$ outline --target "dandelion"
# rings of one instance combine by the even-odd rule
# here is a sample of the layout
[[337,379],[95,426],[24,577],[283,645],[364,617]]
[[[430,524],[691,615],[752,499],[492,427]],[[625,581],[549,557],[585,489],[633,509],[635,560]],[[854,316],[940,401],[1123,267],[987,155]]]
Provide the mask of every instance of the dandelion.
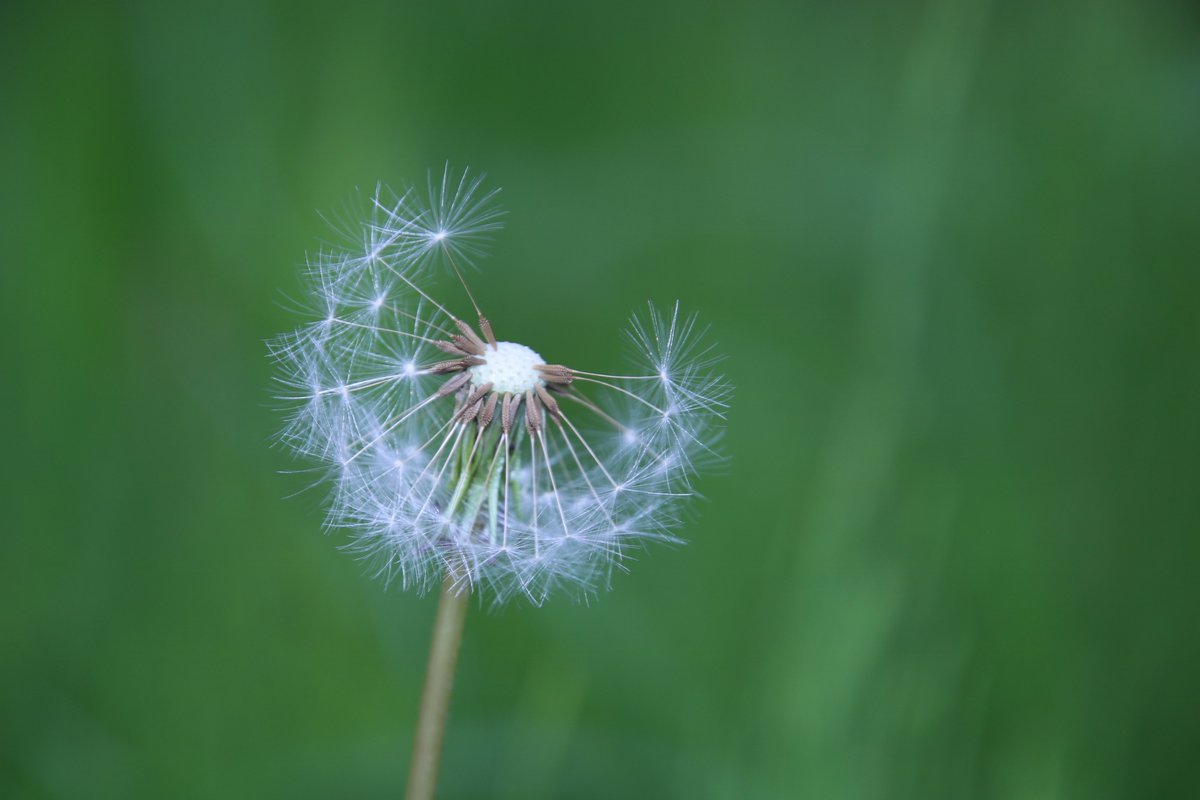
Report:
[[[569,361],[570,334],[552,330],[531,344],[501,340],[463,281],[459,265],[481,253],[482,237],[500,226],[493,195],[466,173],[454,181],[447,172],[420,200],[412,190],[396,197],[379,188],[369,200],[369,215],[350,245],[323,251],[309,262],[317,318],[271,345],[295,406],[281,439],[298,453],[324,461],[334,488],[329,524],[353,532],[353,549],[374,558],[381,574],[424,591],[450,573],[462,589],[480,587],[498,604],[518,594],[538,605],[560,585],[585,593],[607,584],[613,567],[622,568],[633,547],[647,541],[674,542],[682,502],[692,496],[695,470],[711,459],[728,392],[724,380],[710,371],[716,360],[695,318],[674,307],[663,313],[653,307],[633,318],[626,336],[639,362],[635,375],[585,371]],[[473,311],[474,325],[452,311],[434,293],[440,271],[455,277]],[[521,311],[534,314],[544,298]]]
[[[341,225],[344,241],[309,259],[312,320],[271,344],[292,409],[280,439],[294,452],[320,461],[332,487],[328,525],[352,532],[351,549],[371,559],[380,575],[422,592],[444,581],[443,602],[475,591],[497,605],[519,596],[538,606],[559,588],[584,596],[608,585],[614,569],[624,569],[634,551],[646,542],[674,542],[698,470],[713,459],[728,396],[728,384],[712,370],[718,361],[696,319],[675,305],[663,312],[652,306],[631,319],[625,338],[636,364],[633,372],[589,371],[571,360],[572,331],[547,330],[531,343],[505,340],[503,317],[485,317],[461,270],[483,254],[487,236],[500,227],[500,213],[479,178],[447,171],[422,192],[411,189],[396,195],[380,187],[367,199],[365,220]],[[517,312],[534,315],[548,300],[539,297]],[[442,282],[450,283],[458,302],[447,300]]]

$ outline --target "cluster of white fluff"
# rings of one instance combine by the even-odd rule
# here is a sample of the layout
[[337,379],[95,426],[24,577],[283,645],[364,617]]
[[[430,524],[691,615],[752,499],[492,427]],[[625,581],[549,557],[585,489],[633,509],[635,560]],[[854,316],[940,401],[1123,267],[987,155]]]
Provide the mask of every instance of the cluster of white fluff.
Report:
[[[347,241],[310,259],[312,320],[270,343],[289,405],[288,421],[279,438],[295,453],[323,464],[333,488],[328,523],[353,533],[351,548],[372,558],[383,575],[424,591],[451,574],[464,587],[485,591],[497,604],[519,594],[538,605],[560,585],[582,594],[605,585],[635,547],[648,540],[673,542],[685,501],[694,496],[692,477],[713,458],[728,391],[694,317],[682,315],[677,304],[664,313],[652,307],[633,319],[627,337],[637,358],[633,375],[575,371],[569,390],[556,394],[561,416],[547,415],[539,430],[517,423],[504,433],[496,422],[486,429],[454,419],[474,384],[449,395],[437,395],[447,378],[430,370],[448,356],[434,344],[457,332],[472,304],[454,274],[458,266],[479,253],[483,238],[499,226],[499,213],[477,178],[446,173],[422,192],[389,193],[380,188],[368,199],[366,220],[343,231]],[[536,307],[494,310],[479,298],[501,333],[506,315],[536,313]],[[454,289],[454,304],[434,294],[438,287]],[[555,355],[569,351],[570,341],[553,341]],[[549,343],[526,342],[535,351]]]

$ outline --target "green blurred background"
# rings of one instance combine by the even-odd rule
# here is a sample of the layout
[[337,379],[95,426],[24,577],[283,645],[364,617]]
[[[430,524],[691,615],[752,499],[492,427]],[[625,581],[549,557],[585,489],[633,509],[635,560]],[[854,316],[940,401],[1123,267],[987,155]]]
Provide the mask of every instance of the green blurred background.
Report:
[[550,331],[589,364],[617,365],[619,327],[647,298],[680,299],[710,321],[738,391],[726,441],[729,465],[700,485],[707,498],[682,550],[651,550],[589,608],[569,601],[470,613],[444,760],[445,798],[1123,798],[1200,796],[1200,649],[1197,512],[1200,159],[1200,13],[1184,2],[932,3],[335,3],[5,3],[0,15],[0,345],[4,451],[0,593],[0,796],[7,798],[374,798],[400,795],[435,601],[384,588],[322,532],[320,494],[284,499],[301,486],[269,439],[277,425],[263,340],[294,325],[281,293],[297,293],[301,260],[327,232],[315,210],[336,210],[355,187],[422,179],[445,162],[487,170],[510,214],[474,286],[505,336],[535,345]]

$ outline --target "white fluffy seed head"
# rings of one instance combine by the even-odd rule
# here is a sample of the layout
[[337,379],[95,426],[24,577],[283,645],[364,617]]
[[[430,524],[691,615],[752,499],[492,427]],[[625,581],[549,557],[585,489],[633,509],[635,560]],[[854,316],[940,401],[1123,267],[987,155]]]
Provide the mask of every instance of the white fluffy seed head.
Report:
[[[477,178],[446,173],[419,203],[413,190],[391,194],[380,188],[368,199],[366,219],[344,225],[348,244],[322,251],[310,261],[311,320],[270,344],[291,413],[279,439],[300,456],[319,462],[333,488],[328,526],[351,532],[353,549],[374,561],[380,575],[423,591],[439,586],[447,572],[498,604],[519,595],[538,605],[558,589],[582,595],[605,586],[645,542],[679,542],[674,533],[685,517],[697,472],[715,458],[729,391],[695,317],[653,308],[633,318],[627,336],[637,363],[631,375],[605,365],[590,372],[570,360],[570,337],[554,338],[554,351],[568,357],[546,372],[540,354],[514,341],[492,344],[492,326],[479,325],[483,338],[469,331],[475,303],[462,290],[446,296],[445,286],[461,287],[458,267],[483,252],[483,237],[499,226],[499,216]],[[505,309],[487,308],[498,332],[504,330]],[[517,308],[510,313],[532,314],[537,308]]]
[[494,391],[500,394],[523,394],[528,391],[533,391],[545,384],[535,367],[545,363],[540,355],[527,346],[512,342],[499,342],[494,347],[489,345],[483,357],[487,363],[471,367],[471,384],[476,387],[491,383]]

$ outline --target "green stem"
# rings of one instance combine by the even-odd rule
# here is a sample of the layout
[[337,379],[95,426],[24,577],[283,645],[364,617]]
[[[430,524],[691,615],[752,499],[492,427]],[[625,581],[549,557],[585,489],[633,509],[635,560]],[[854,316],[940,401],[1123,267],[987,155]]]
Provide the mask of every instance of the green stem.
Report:
[[414,740],[407,792],[407,800],[433,800],[435,792],[441,751],[459,647],[461,641],[469,591],[454,582],[453,576],[448,574],[442,588],[436,616],[425,681]]

